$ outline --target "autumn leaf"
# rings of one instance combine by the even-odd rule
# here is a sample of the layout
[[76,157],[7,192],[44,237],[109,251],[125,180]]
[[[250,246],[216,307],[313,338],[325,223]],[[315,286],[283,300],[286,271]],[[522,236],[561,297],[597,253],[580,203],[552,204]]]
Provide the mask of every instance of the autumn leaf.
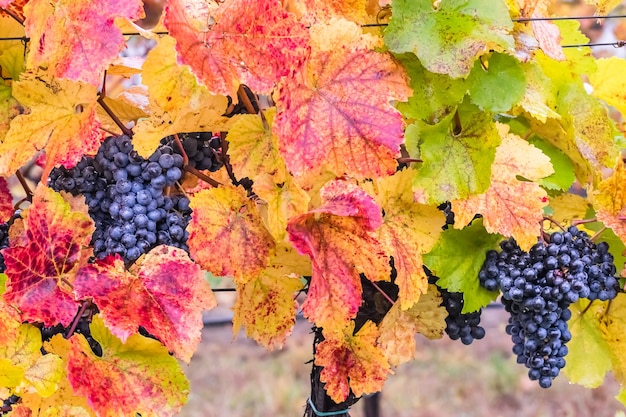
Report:
[[[87,0],[30,0],[25,9],[26,19],[25,23],[26,31],[32,45],[28,48],[27,65],[30,68],[44,67],[49,69],[51,76],[58,78],[64,78],[97,86],[102,82],[104,71],[124,47],[124,39],[120,31],[114,24],[114,18],[125,17],[132,20],[140,18],[144,15],[142,2],[138,0],[91,1]],[[93,41],[93,33],[98,33],[98,42]]]
[[626,363],[624,345],[623,341],[626,336],[625,330],[626,328],[625,312],[626,308],[626,295],[622,293],[617,295],[615,299],[611,301],[610,306],[607,305],[606,309],[600,323],[600,329],[605,340],[608,345],[611,352],[612,368],[615,378],[623,387],[626,386]]
[[378,339],[378,344],[390,365],[396,367],[411,360],[415,357],[415,334],[419,332],[430,339],[437,339],[442,337],[446,324],[447,311],[441,305],[441,298],[435,286],[431,285],[426,293],[420,298],[418,303],[406,310],[401,309],[399,304],[395,303],[379,325],[380,335]]
[[483,192],[489,187],[491,168],[496,149],[502,141],[490,114],[466,102],[457,109],[462,130],[459,134],[455,133],[454,113],[450,114],[434,125],[418,122],[413,125],[416,129],[420,140],[419,148],[423,162],[414,179],[414,189],[417,201],[421,203],[438,204],[448,201],[465,198],[470,195]]
[[247,197],[243,188],[222,187],[201,191],[191,197],[192,218],[187,229],[189,233],[188,243],[191,257],[204,269],[218,276],[232,276],[242,284],[253,279],[268,265],[271,250],[274,246],[274,241],[264,225],[254,203]]
[[278,147],[278,140],[271,129],[277,109],[273,107],[264,111],[265,122],[259,115],[241,115],[232,125],[226,138],[229,142],[228,151],[233,170],[237,178],[255,178],[262,174],[269,174],[273,179],[274,183],[279,184],[285,181],[288,174],[285,163],[280,154]]
[[585,3],[591,5],[595,6],[596,8],[595,14],[599,16],[603,16],[607,15],[614,9],[622,3],[621,0],[585,0]]
[[231,0],[222,4],[218,7],[212,2],[169,0],[166,12],[165,24],[176,41],[176,45],[182,62],[189,65],[200,80],[212,93],[235,96],[239,84],[246,84],[254,91],[260,93],[269,93],[280,78],[299,68],[304,60],[308,49],[308,32],[302,23],[296,21],[295,16],[284,11],[279,1],[269,0],[259,0],[252,4],[245,0]]
[[[548,204],[547,193],[535,181],[548,176],[554,172],[549,159],[541,151],[519,137],[508,132],[508,126],[499,124],[498,128],[502,138],[502,144],[497,148],[491,174],[491,185],[485,193],[452,202],[452,210],[455,214],[455,228],[462,228],[470,222],[477,213],[483,215],[485,229],[490,233],[498,233],[507,237],[514,237],[521,248],[526,251],[537,242],[538,229],[544,215],[543,208]],[[518,197],[524,195],[524,200]]]
[[379,229],[380,239],[385,245],[389,255],[394,257],[394,266],[397,272],[395,283],[399,288],[398,299],[402,309],[407,309],[417,302],[421,294],[426,292],[428,285],[428,278],[425,274],[423,268],[422,254],[430,251],[437,241],[442,231],[441,227],[445,224],[445,217],[442,212],[435,207],[415,203],[413,199],[412,182],[416,172],[412,169],[406,169],[388,177],[375,180],[371,185],[367,183],[363,184],[364,189],[369,192],[384,211],[383,224]]
[[[4,80],[0,79],[0,145],[9,129],[10,123],[15,117],[23,113],[24,109],[12,95],[12,89]],[[1,61],[0,66],[2,66]]]
[[11,218],[14,212],[13,205],[13,198],[10,192],[6,179],[0,176],[0,224],[5,223]]
[[495,250],[499,248],[498,243],[502,240],[502,236],[487,233],[481,219],[477,219],[470,225],[461,230],[449,229],[445,230],[433,250],[423,256],[425,265],[432,271],[433,275],[439,277],[437,284],[451,292],[462,292],[464,296],[463,314],[476,311],[496,299],[499,293],[488,291],[481,286],[478,279],[478,274],[485,260],[485,254],[490,250]]
[[395,170],[403,137],[403,123],[401,114],[392,106],[392,101],[406,101],[411,92],[402,68],[387,54],[374,51],[373,39],[361,34],[356,24],[343,20],[335,20],[329,25],[318,24],[312,27],[312,50],[303,70],[294,73],[280,83],[276,96],[278,112],[273,127],[279,141],[280,150],[289,170],[297,177],[301,177],[324,166],[338,175],[346,173],[358,178],[378,177],[392,174]]
[[282,2],[287,10],[296,14],[301,22],[311,23],[322,21],[328,21],[334,18],[344,18],[359,23],[368,23],[368,14],[367,12],[368,0],[346,0],[338,2],[321,2],[314,0],[290,0]]
[[522,64],[526,81],[526,88],[523,96],[519,104],[522,109],[540,122],[545,123],[548,118],[559,119],[562,117],[554,109],[556,106],[556,99],[553,93],[553,85],[551,81],[543,72],[540,66],[533,62]]
[[0,146],[0,174],[8,176],[24,165],[42,149],[46,149],[46,165],[44,171],[44,178],[54,166],[62,164],[68,167],[74,166],[84,154],[95,154],[100,144],[99,124],[96,118],[96,110],[97,88],[83,83],[56,79],[40,73],[24,73],[19,80],[13,83],[13,95],[22,105],[30,107],[30,113],[16,116],[11,122],[9,131]]
[[82,299],[92,296],[104,322],[113,334],[124,342],[142,326],[151,334],[155,336],[178,357],[188,364],[198,345],[203,327],[202,311],[211,309],[217,304],[199,266],[192,262],[184,250],[169,246],[161,245],[153,249],[127,272],[123,260],[112,256],[84,266],[78,273],[73,287],[77,298]]
[[286,339],[290,334],[295,323],[297,304],[294,295],[304,287],[300,276],[310,274],[310,262],[307,258],[297,254],[290,244],[282,244],[271,259],[270,264],[258,277],[249,282],[242,284],[237,284],[237,292],[238,296],[234,306],[233,329],[233,335],[237,334],[242,325],[246,328],[246,335],[271,350],[282,347]]
[[323,367],[321,372],[320,379],[325,385],[326,394],[336,403],[340,403],[346,399],[351,390],[357,398],[364,394],[376,392],[381,390],[390,371],[390,367],[382,352],[376,345],[376,341],[379,335],[378,327],[372,322],[368,320],[354,336],[354,321],[343,332],[331,333],[324,332],[325,340],[317,346],[315,358],[315,365]]
[[567,362],[563,371],[571,382],[579,384],[589,388],[596,388],[603,384],[606,373],[612,368],[610,347],[602,334],[601,327],[602,316],[606,311],[606,303],[598,301],[592,302],[583,298],[569,307],[573,316],[568,322],[569,329],[572,334],[572,339],[568,344],[569,353],[566,358]]
[[189,384],[177,362],[158,341],[135,334],[130,336],[124,344],[109,332],[100,318],[95,316],[90,327],[92,336],[102,347],[103,354],[101,358],[94,354],[84,336],[76,333],[70,338],[71,346],[68,358],[67,372],[70,383],[75,394],[86,397],[94,410],[99,417],[130,416],[140,413],[143,417],[176,416],[186,401],[189,390]]
[[5,292],[5,283],[7,278],[6,274],[1,273],[0,276],[0,346],[4,345],[10,341],[15,339],[17,330],[21,323],[20,315],[17,309],[16,309],[7,303],[2,296]]
[[224,96],[210,94],[206,87],[199,83],[188,67],[179,65],[177,61],[175,47],[175,40],[168,35],[159,40],[158,44],[148,55],[143,65],[142,82],[148,87],[151,113],[149,117],[141,120],[134,129],[133,144],[134,148],[141,156],[148,157],[153,153],[162,138],[171,135],[182,132],[213,131],[227,130],[231,120],[223,115],[228,107],[228,99]]
[[40,350],[42,345],[40,329],[29,324],[22,324],[18,328],[14,339],[4,345],[0,345],[0,364],[2,364],[0,374],[0,387],[13,388],[18,393],[36,393],[43,397],[48,397],[54,393],[61,379],[64,375],[61,358],[53,354],[42,355]]
[[77,304],[67,285],[73,281],[78,268],[84,264],[89,256],[83,249],[89,246],[95,223],[84,213],[71,210],[69,204],[65,202],[61,196],[45,186],[41,185],[36,189],[32,205],[23,213],[26,238],[17,242],[10,240],[10,247],[2,250],[6,265],[7,282],[4,300],[20,309],[22,320],[42,322],[48,327],[60,323],[67,327],[77,312]]
[[621,75],[626,71],[626,61],[620,58],[614,57],[603,59],[597,60],[598,71],[589,76],[589,81],[593,88],[592,95],[604,101],[608,104],[618,109],[623,115],[626,114],[626,82]]
[[513,38],[508,33],[513,27],[505,1],[499,0],[441,0],[435,9],[431,1],[395,0],[393,4],[393,14],[385,34],[385,43],[392,52],[399,53],[412,52],[417,56],[425,67],[432,72],[449,75],[453,78],[466,77],[469,73],[478,57],[490,50],[503,51],[513,49]]
[[291,219],[287,227],[289,238],[299,253],[310,257],[312,262],[312,277],[306,299],[302,306],[303,314],[318,326],[325,329],[345,327],[350,319],[355,316],[362,301],[362,290],[359,273],[364,273],[371,281],[389,280],[390,274],[389,262],[382,244],[378,239],[375,230],[382,225],[381,209],[370,196],[356,186],[344,181],[331,181],[322,190],[322,206]]
[[624,218],[626,215],[626,163],[619,158],[617,162],[612,174],[608,177],[599,183],[598,188],[593,195],[593,205],[595,209],[598,220],[602,221],[606,226],[611,228],[622,241],[626,241],[626,221]]
[[267,227],[270,232],[276,241],[282,240],[286,235],[286,229],[289,219],[297,215],[303,214],[307,211],[310,201],[310,197],[298,184],[290,174],[287,174],[284,181],[280,183],[276,183],[275,177],[265,174],[261,174],[256,177],[253,185],[253,189],[256,194],[267,203]]

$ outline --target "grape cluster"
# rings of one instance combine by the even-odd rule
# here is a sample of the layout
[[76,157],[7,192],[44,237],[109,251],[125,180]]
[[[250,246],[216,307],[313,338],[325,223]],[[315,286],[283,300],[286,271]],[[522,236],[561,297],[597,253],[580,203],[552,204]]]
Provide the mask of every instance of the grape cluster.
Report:
[[540,242],[533,246],[529,252],[522,251],[513,239],[501,243],[501,252],[490,251],[479,274],[479,281],[484,288],[491,291],[502,290],[502,302],[510,316],[506,330],[514,342],[513,353],[517,355],[517,361],[524,364],[529,369],[528,373],[530,380],[537,380],[541,387],[548,388],[564,366],[568,349],[566,345],[572,338],[567,323],[572,314],[568,307],[580,298],[599,299],[610,299],[615,297],[619,288],[617,281],[613,276],[615,269],[607,244],[595,245],[586,233],[571,226],[565,233],[553,233],[546,244]]
[[446,324],[445,332],[451,340],[460,340],[465,345],[469,345],[475,340],[483,339],[485,335],[485,329],[480,325],[482,309],[468,313],[462,313],[464,302],[463,293],[457,292],[451,292],[437,285],[438,277],[433,275],[430,270],[424,267],[425,272],[429,278],[429,283],[436,285],[439,292],[442,298],[441,306],[445,307],[448,314],[445,320]]
[[18,404],[21,400],[21,398],[15,395],[11,395],[6,399],[2,400],[3,402],[2,406],[0,409],[0,414],[5,414],[10,412],[14,410],[13,409],[12,406]]
[[[214,172],[220,169],[223,165],[223,160],[221,150],[221,141],[219,136],[215,136],[210,132],[194,132],[190,133],[182,133],[178,135],[189,161],[189,165],[199,170],[207,170]],[[175,140],[173,136],[169,136],[161,140],[161,145],[173,147],[175,153],[182,155],[178,146],[174,144]]]
[[[9,228],[9,223],[2,223],[0,226],[0,250],[5,248],[9,246],[9,236],[8,232]],[[4,273],[6,269],[4,258],[0,251],[0,273]]]
[[155,246],[162,244],[172,245],[187,250],[186,241],[188,234],[185,229],[190,219],[189,201],[185,196],[163,194],[166,187],[174,185],[182,176],[183,157],[166,144],[161,146],[146,160],[135,152],[129,137],[122,135],[105,138],[95,157],[84,157],[75,167],[68,169],[62,166],[52,170],[49,177],[49,185],[56,191],[62,190],[77,195],[84,195],[89,209],[89,213],[97,227],[91,239],[95,255],[100,258],[110,254],[119,254],[127,262],[132,262]]

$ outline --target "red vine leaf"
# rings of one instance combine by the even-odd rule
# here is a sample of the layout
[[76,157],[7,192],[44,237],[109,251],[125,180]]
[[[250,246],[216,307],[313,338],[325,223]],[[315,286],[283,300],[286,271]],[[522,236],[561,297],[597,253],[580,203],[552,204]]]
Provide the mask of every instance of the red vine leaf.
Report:
[[0,224],[5,223],[10,219],[14,212],[13,205],[13,198],[10,192],[6,179],[0,176]]
[[358,273],[364,273],[371,281],[389,280],[390,272],[389,260],[382,245],[374,231],[382,224],[381,210],[371,197],[355,185],[342,181],[332,181],[321,190],[323,202],[323,206],[292,218],[287,227],[289,238],[298,252],[311,258],[312,264],[312,276],[307,298],[302,307],[304,315],[324,329],[345,327],[350,319],[355,316],[362,301],[362,289]]
[[239,84],[246,84],[254,91],[260,93],[269,93],[280,78],[298,68],[304,60],[308,47],[308,33],[304,25],[296,21],[295,16],[283,10],[280,2],[275,0],[258,0],[252,3],[246,0],[230,0],[219,6],[198,0],[189,1],[169,0],[164,23],[177,42],[177,48],[182,62],[191,66],[193,71],[212,93],[235,96]]
[[193,211],[192,218],[188,226],[189,235],[188,242],[191,256],[202,268],[218,276],[231,276],[243,283],[255,278],[268,264],[271,250],[274,246],[274,242],[253,202],[248,199],[242,187],[222,187],[201,191],[190,198]]
[[[27,56],[27,66],[31,68],[44,67],[55,77],[81,81],[96,86],[102,82],[104,71],[117,56],[124,46],[124,39],[121,32],[115,25],[114,18],[123,17],[134,20],[144,16],[142,0],[112,0],[106,1],[72,0],[31,0],[25,8],[26,19],[25,24],[26,32],[32,43]],[[93,37],[94,32],[98,34],[97,41]]]
[[392,106],[391,100],[406,101],[411,94],[404,72],[389,55],[374,51],[373,39],[361,34],[356,24],[343,20],[336,20],[330,25],[315,25],[312,29],[312,50],[303,70],[294,73],[280,84],[277,99],[278,113],[273,127],[278,137],[281,151],[289,169],[295,176],[302,176],[326,164],[334,172],[339,175],[347,172],[357,177],[377,177],[393,174],[397,165],[396,161],[403,138],[403,122],[401,114]]
[[6,274],[8,278],[6,285],[5,301],[19,308],[24,321],[43,322],[47,327],[61,322],[64,326],[69,325],[77,310],[77,303],[64,282],[72,282],[79,267],[87,261],[88,253],[83,249],[89,245],[94,228],[93,221],[83,213],[71,210],[69,204],[65,202],[61,196],[50,189],[41,185],[36,190],[32,205],[23,214],[26,218],[24,222],[24,239],[10,240],[10,247],[2,250],[6,265]]
[[390,372],[390,366],[382,352],[377,346],[377,340],[379,336],[379,330],[373,322],[369,321],[353,336],[355,323],[351,322],[344,332],[332,333],[328,334],[324,332],[325,340],[316,347],[315,364],[324,368],[321,373],[320,380],[326,384],[325,389],[330,398],[337,403],[344,401],[348,396],[351,390],[358,397],[364,394],[376,392],[381,390]]
[[71,346],[68,357],[67,374],[74,393],[87,398],[91,406],[99,417],[134,416],[138,413],[144,416],[160,416],[167,417],[177,415],[185,402],[189,391],[189,384],[177,362],[158,341],[136,334],[129,337],[124,344],[107,330],[99,316],[95,316],[90,326],[92,336],[102,347],[103,354],[101,358],[94,354],[84,336],[76,333],[70,338]]
[[77,298],[92,297],[99,309],[104,322],[114,335],[124,342],[142,326],[150,333],[155,336],[181,359],[188,363],[200,342],[200,333],[203,326],[201,310],[214,308],[216,302],[199,266],[195,264],[183,250],[169,246],[162,245],[151,250],[130,272],[126,270],[122,258],[110,256],[84,267],[79,271],[74,284],[74,291]]

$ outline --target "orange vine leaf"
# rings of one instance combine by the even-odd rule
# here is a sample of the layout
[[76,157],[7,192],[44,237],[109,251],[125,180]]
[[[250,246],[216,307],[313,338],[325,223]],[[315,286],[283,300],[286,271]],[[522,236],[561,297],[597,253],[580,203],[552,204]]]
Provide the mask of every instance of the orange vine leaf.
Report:
[[[46,67],[54,77],[71,79],[97,86],[101,83],[104,71],[124,47],[124,39],[121,32],[114,24],[115,17],[123,17],[134,20],[144,16],[142,0],[115,0],[104,2],[97,2],[86,0],[30,0],[25,9],[26,20],[25,24],[26,32],[33,44],[27,55],[27,66],[31,68]],[[93,33],[98,33],[98,41],[94,41]]]
[[242,187],[221,187],[201,191],[190,198],[190,205],[193,211],[191,220],[188,226],[189,235],[188,242],[191,256],[202,268],[218,276],[232,276],[242,284],[256,277],[268,264],[271,250],[274,246],[274,241],[265,226],[253,202],[247,198],[245,191]]
[[134,266],[130,272],[125,269],[122,259],[118,256],[111,256],[84,267],[79,271],[74,284],[74,291],[77,298],[92,297],[99,309],[104,322],[114,335],[124,342],[142,326],[151,334],[155,336],[178,357],[188,363],[200,342],[200,334],[203,327],[202,310],[214,308],[216,302],[202,271],[182,249],[162,245],[153,249]]
[[90,327],[92,336],[102,347],[103,354],[101,358],[94,354],[84,336],[77,333],[70,338],[71,346],[68,356],[67,375],[75,395],[85,396],[94,410],[99,417],[133,416],[138,413],[144,416],[162,416],[167,417],[177,415],[185,402],[189,391],[189,384],[177,362],[158,341],[136,334],[129,337],[125,344],[109,332],[100,318],[96,315]]
[[279,140],[281,151],[289,169],[295,176],[302,176],[325,165],[338,175],[348,173],[359,178],[376,177],[392,174],[397,166],[396,158],[403,140],[403,122],[401,114],[391,104],[391,100],[406,101],[411,94],[404,71],[394,61],[390,55],[374,51],[375,43],[373,38],[362,35],[356,23],[336,19],[332,25],[317,24],[311,28],[312,50],[303,71],[295,72],[280,83],[277,98],[278,112],[273,126]]
[[357,333],[353,335],[355,325],[352,321],[345,331],[328,334],[324,332],[325,340],[316,347],[315,364],[324,367],[321,373],[320,380],[326,384],[326,391],[330,398],[337,403],[344,401],[352,390],[355,396],[376,392],[381,390],[390,372],[390,366],[382,352],[377,346],[376,342],[379,336],[378,327],[369,320]]
[[294,15],[283,10],[279,1],[271,0],[259,0],[252,3],[246,0],[231,0],[219,6],[198,0],[189,1],[169,0],[164,23],[177,42],[177,48],[182,62],[191,66],[193,71],[212,93],[235,96],[239,84],[245,84],[258,93],[269,93],[279,79],[298,68],[304,60],[308,49],[308,32],[302,23],[297,22]]
[[94,223],[85,213],[73,211],[60,195],[41,185],[36,190],[32,205],[22,215],[26,217],[23,223],[25,228],[22,238],[9,241],[11,246],[1,251],[5,259],[7,280],[4,300],[20,309],[22,320],[43,322],[47,327],[61,323],[65,326],[69,325],[77,311],[77,305],[71,292],[62,282],[73,282],[79,267],[86,263],[91,251],[87,251],[94,228]]
[[377,238],[375,231],[382,223],[381,209],[370,196],[356,186],[344,181],[332,181],[321,190],[323,202],[321,207],[294,217],[289,222],[287,228],[289,238],[298,252],[311,258],[312,264],[312,276],[307,298],[302,307],[304,315],[324,329],[345,327],[350,319],[355,316],[362,301],[362,290],[359,273],[364,273],[371,281],[389,280],[390,274],[389,260],[382,244]]

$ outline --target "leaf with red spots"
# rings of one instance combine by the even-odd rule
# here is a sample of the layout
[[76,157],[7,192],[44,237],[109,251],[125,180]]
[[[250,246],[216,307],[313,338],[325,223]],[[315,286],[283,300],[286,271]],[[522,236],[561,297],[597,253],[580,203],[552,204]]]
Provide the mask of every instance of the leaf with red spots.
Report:
[[300,255],[286,242],[276,249],[276,253],[272,258],[268,267],[255,279],[245,284],[237,285],[238,297],[234,307],[233,334],[236,335],[242,325],[246,327],[246,334],[270,350],[283,347],[286,337],[290,334],[295,323],[297,304],[294,294],[302,289],[303,285],[300,279],[302,275],[310,275],[310,263],[309,259]]
[[280,78],[298,68],[304,60],[308,47],[308,33],[304,25],[296,21],[295,16],[283,10],[279,0],[259,0],[252,2],[245,0],[229,0],[218,7],[216,3],[197,0],[169,0],[164,23],[177,42],[177,48],[182,62],[191,66],[193,71],[208,88],[210,92],[216,94],[235,95],[239,84],[247,84],[253,91],[269,93]]
[[344,401],[351,391],[358,397],[364,394],[373,393],[381,390],[390,371],[390,366],[382,352],[377,345],[379,334],[378,328],[373,322],[369,321],[354,335],[354,321],[342,332],[328,334],[324,332],[325,340],[316,347],[315,364],[324,368],[321,373],[320,380],[326,384],[325,389],[330,398],[337,403]]
[[274,242],[252,200],[248,199],[242,187],[221,187],[202,191],[191,197],[192,219],[188,226],[189,235],[188,244],[192,258],[204,269],[218,276],[232,276],[242,284],[253,279],[268,265],[271,250],[274,246]]
[[389,55],[374,51],[376,44],[372,38],[362,34],[356,24],[343,20],[336,20],[330,25],[318,24],[311,28],[312,35],[312,50],[303,71],[296,72],[280,84],[277,99],[278,112],[273,127],[278,137],[281,151],[289,169],[295,176],[302,176],[325,165],[339,176],[346,173],[359,178],[376,177],[392,174],[395,170],[403,137],[403,120],[401,114],[392,106],[391,101],[406,101],[411,94],[404,71]]
[[124,344],[108,330],[99,316],[95,316],[90,327],[92,336],[102,347],[103,354],[101,358],[94,354],[84,336],[76,333],[70,338],[71,346],[68,357],[67,375],[75,395],[86,397],[94,410],[99,417],[135,416],[137,412],[143,416],[156,416],[167,417],[177,415],[186,401],[189,390],[189,383],[176,361],[158,341],[135,334],[130,336]]
[[302,307],[305,316],[324,329],[337,328],[344,328],[350,319],[355,316],[362,301],[362,290],[359,274],[364,273],[371,281],[389,280],[390,274],[389,259],[382,244],[378,239],[375,230],[381,226],[383,221],[380,208],[369,195],[353,184],[343,181],[332,181],[321,190],[323,202],[321,207],[292,218],[287,227],[289,238],[298,252],[311,258],[312,264],[312,276],[307,298]]
[[94,228],[93,221],[84,213],[71,210],[70,206],[61,196],[45,186],[41,185],[36,189],[32,205],[22,214],[24,218],[24,238],[10,241],[10,247],[1,251],[5,259],[7,280],[4,300],[20,309],[24,321],[43,322],[47,327],[61,322],[66,327],[77,313],[77,305],[67,283],[72,283],[79,267],[86,263],[89,253],[83,249],[89,245]]
[[0,176],[0,224],[5,223],[10,219],[14,212],[13,205],[13,198],[10,192],[6,179]]
[[142,326],[150,333],[155,336],[181,359],[188,363],[200,342],[200,333],[203,326],[201,310],[214,308],[216,302],[202,271],[182,249],[162,245],[153,249],[134,266],[131,271],[127,271],[121,258],[111,256],[84,267],[79,271],[74,284],[74,291],[77,298],[92,297],[105,323],[114,335],[124,342]]
[[6,136],[0,144],[0,175],[11,175],[30,160],[42,149],[46,149],[46,164],[44,170],[45,177],[55,165],[63,164],[68,167],[74,166],[84,154],[95,154],[100,144],[99,123],[96,118],[97,88],[93,86],[71,81],[55,79],[44,73],[23,73],[18,81],[12,83],[13,95],[22,105],[30,107],[30,113],[16,116],[12,121]]
[[[60,78],[65,78],[98,86],[102,81],[104,71],[124,47],[124,39],[120,30],[115,26],[114,21],[116,17],[125,17],[131,20],[143,17],[143,5],[141,0],[110,0],[106,1],[76,0],[31,0],[25,8],[26,19],[25,23],[26,31],[31,43],[27,57],[27,66],[31,68],[49,68],[51,75]],[[99,35],[94,37],[94,33]]]

